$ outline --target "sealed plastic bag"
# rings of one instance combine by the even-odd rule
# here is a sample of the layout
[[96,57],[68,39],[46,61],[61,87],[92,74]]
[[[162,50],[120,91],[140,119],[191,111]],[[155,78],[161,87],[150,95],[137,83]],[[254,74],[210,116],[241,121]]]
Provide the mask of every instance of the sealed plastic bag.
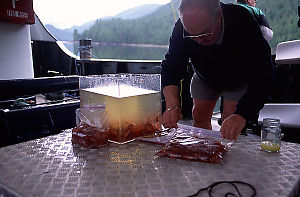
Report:
[[163,130],[159,130],[150,135],[137,138],[137,140],[145,142],[148,142],[156,144],[163,145],[167,144],[170,140],[176,133],[176,129],[161,129]]
[[107,145],[108,141],[108,115],[105,109],[105,104],[85,104],[82,108],[76,109],[76,127],[72,129],[72,142],[79,144],[84,147],[89,148],[98,148]]
[[167,157],[181,159],[210,163],[217,164],[221,164],[225,153],[227,148],[226,145],[224,145],[219,141],[212,138],[207,138],[192,132],[186,132],[178,131],[170,140],[163,148],[163,149],[155,154],[161,157]]

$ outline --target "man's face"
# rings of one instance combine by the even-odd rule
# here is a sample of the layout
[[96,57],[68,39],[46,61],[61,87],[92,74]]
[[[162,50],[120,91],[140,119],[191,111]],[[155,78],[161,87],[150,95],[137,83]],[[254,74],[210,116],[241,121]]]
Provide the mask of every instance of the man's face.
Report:
[[248,4],[249,5],[255,7],[256,5],[256,0],[247,0]]
[[[199,44],[206,45],[206,46],[211,45],[217,40],[216,28],[217,22],[215,18],[211,16],[207,9],[203,8],[195,7],[187,7],[181,14],[181,19],[184,26],[185,30],[189,36],[198,36],[200,37],[188,38],[184,38],[187,39],[191,39],[195,41]],[[202,37],[203,34],[208,34],[203,36]]]

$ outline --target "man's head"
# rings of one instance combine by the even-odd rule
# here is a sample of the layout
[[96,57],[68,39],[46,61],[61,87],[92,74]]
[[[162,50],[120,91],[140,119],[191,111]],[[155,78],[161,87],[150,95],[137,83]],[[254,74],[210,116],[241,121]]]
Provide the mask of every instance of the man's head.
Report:
[[179,12],[180,18],[185,30],[183,33],[183,37],[192,39],[198,43],[204,45],[210,45],[216,42],[220,34],[221,24],[221,15],[220,0],[181,0],[178,10]]
[[256,5],[256,1],[258,0],[237,0],[237,3],[244,4],[249,4],[247,5],[255,7]]

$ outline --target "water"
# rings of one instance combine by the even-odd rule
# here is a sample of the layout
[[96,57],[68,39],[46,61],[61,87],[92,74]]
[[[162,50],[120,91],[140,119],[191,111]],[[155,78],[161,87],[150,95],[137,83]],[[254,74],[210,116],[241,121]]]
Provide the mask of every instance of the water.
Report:
[[156,91],[138,88],[132,86],[124,85],[113,85],[109,86],[103,86],[101,87],[84,89],[84,91],[87,91],[98,94],[112,97],[117,98],[121,98],[135,96],[144,95],[148,94],[157,93]]
[[[164,59],[164,56],[167,51],[167,46],[130,46],[126,45],[106,44],[97,45],[93,45],[92,52],[92,54],[93,58],[104,59],[114,59],[135,60],[160,60]],[[78,47],[78,45],[73,43],[64,43],[67,48],[73,53],[77,53]]]
[[123,85],[124,86],[114,86],[106,86],[98,88],[89,88],[80,90],[80,102],[82,106],[85,103],[106,103],[106,110],[109,115],[109,137],[111,141],[122,143],[129,141],[137,137],[151,134],[160,129],[159,118],[161,111],[161,95],[159,91],[155,91],[142,89]]

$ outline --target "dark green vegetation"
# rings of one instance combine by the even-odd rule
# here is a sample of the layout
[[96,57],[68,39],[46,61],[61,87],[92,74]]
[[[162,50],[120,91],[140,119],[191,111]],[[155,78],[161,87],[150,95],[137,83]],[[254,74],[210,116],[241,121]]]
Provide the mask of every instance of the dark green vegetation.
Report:
[[[90,28],[81,34],[74,30],[74,40],[78,40],[80,38],[90,38],[94,41],[98,42],[113,43],[124,43],[147,44],[157,44],[164,45],[168,44],[169,37],[171,33],[174,23],[174,18],[171,3],[164,5],[151,14],[138,19],[128,20],[116,19],[114,18],[110,20],[99,20]],[[298,14],[297,13],[297,6],[300,5],[300,0],[257,0],[257,7],[261,9],[265,13],[270,25],[274,32],[274,36],[270,44],[272,48],[275,48],[279,42],[297,39],[300,39],[300,28],[297,27]],[[180,0],[173,0],[176,17],[178,19],[177,8]],[[223,2],[233,2],[233,0],[223,0]]]
[[279,42],[288,41],[298,39],[300,39],[300,28],[297,27],[298,15],[297,11],[300,4],[300,0],[258,0],[256,6],[262,10],[265,14],[271,27],[274,31],[274,35],[272,39],[270,44],[272,48],[276,47]]
[[[118,19],[114,18],[110,20],[99,20],[91,27],[86,31],[82,33],[79,37],[82,38],[90,38],[94,41],[100,42],[117,43],[124,43],[147,44],[168,44],[168,40],[174,24],[174,18],[172,10],[171,4],[166,4],[157,9],[156,11],[149,15],[145,16],[141,18],[130,20],[126,20]],[[174,7],[178,7],[178,0],[174,1]],[[76,33],[74,39],[77,40],[78,38]]]

